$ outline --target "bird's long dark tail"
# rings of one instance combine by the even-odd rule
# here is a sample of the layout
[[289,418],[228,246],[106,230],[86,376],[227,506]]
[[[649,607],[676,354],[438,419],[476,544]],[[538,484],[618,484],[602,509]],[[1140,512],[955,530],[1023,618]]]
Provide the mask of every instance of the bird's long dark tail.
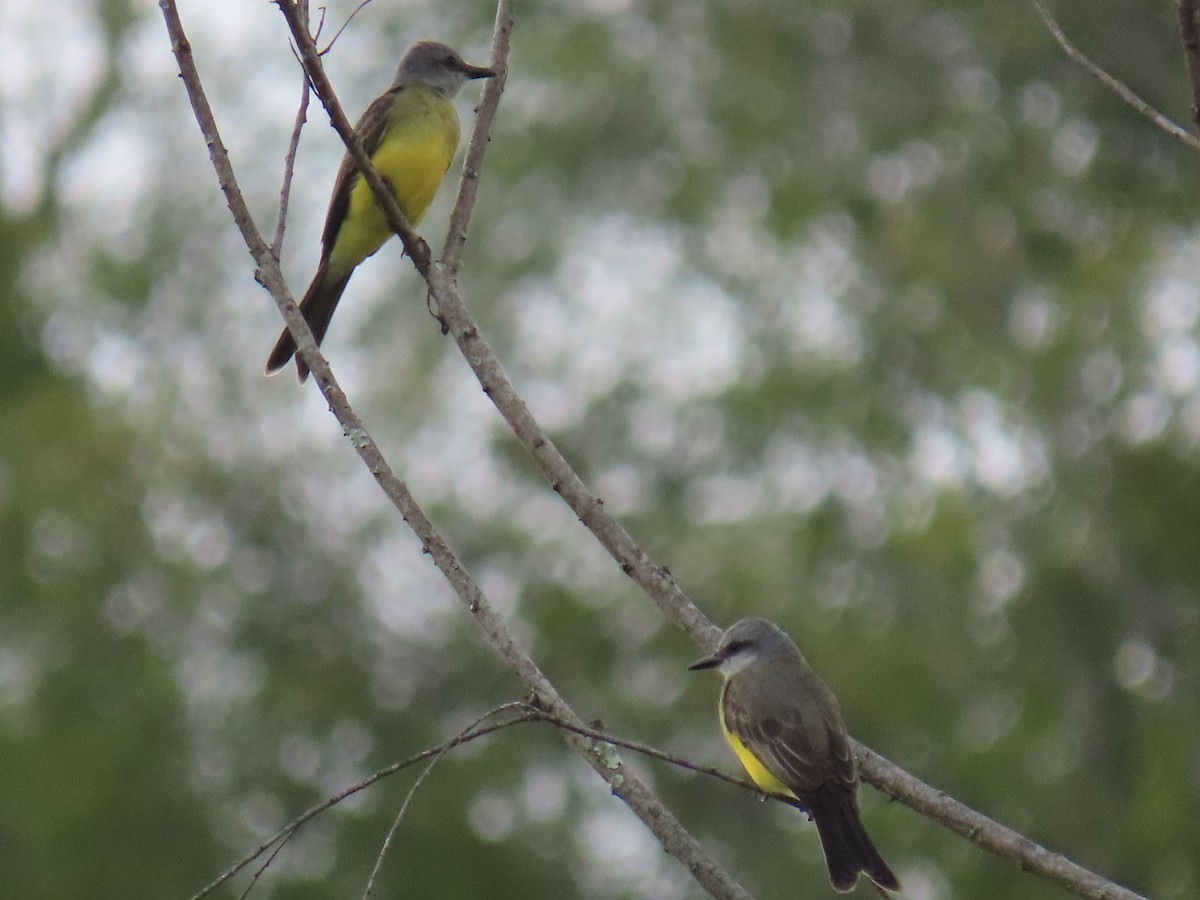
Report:
[[860,872],[864,873],[880,888],[891,891],[900,891],[900,883],[872,843],[861,822],[854,794],[840,787],[829,787],[801,798],[808,808],[817,827],[832,885],[838,892],[847,892],[853,889]]
[[[323,259],[299,307],[313,333],[318,345],[322,342],[336,307],[349,281],[349,275],[330,284],[325,284],[328,260]],[[270,355],[265,366],[266,374],[271,375],[281,370],[296,353],[296,345],[289,331],[285,328]],[[309,375],[308,367],[301,358],[295,357],[299,381],[303,383]]]

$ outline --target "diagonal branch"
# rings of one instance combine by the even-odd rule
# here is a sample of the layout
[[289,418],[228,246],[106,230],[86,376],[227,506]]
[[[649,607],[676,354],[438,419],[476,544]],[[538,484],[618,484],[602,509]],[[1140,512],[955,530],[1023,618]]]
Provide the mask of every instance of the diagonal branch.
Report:
[[[276,259],[281,259],[296,157],[303,126],[307,120],[307,112],[310,94],[310,88],[305,74],[302,85],[302,94],[298,107],[288,148],[285,154],[284,167],[275,235],[271,244],[272,252]],[[307,4],[307,0],[301,1]]]
[[[658,603],[665,613],[701,644],[711,649],[720,633],[674,582],[667,568],[656,565],[622,526],[606,512],[532,416],[470,316],[452,279],[442,268],[431,265],[428,245],[408,225],[393,194],[371,163],[341,107],[322,68],[320,57],[294,5],[288,0],[274,0],[284,15],[311,83],[367,183],[390,226],[401,239],[414,265],[425,279],[444,322],[486,392],[518,438],[533,455],[544,475],[625,571]],[[500,0],[497,18],[498,33],[506,36],[511,27],[509,0]],[[480,160],[487,143],[487,119],[480,136],[471,136]],[[460,227],[465,230],[471,204],[459,202]]]
[[447,235],[441,256],[442,264],[451,282],[455,282],[466,240],[468,222],[476,199],[483,160],[490,138],[490,133],[495,114],[508,77],[507,60],[513,23],[509,3],[499,2],[497,8],[494,30],[493,48],[490,66],[497,74],[485,84],[482,97],[466,153],[455,205],[450,217]]
[[484,722],[502,712],[514,710],[522,710],[524,715],[501,724],[512,725],[535,720],[534,716],[525,711],[525,705],[519,702],[515,702],[502,705],[483,714],[459,731],[455,738],[446,742],[434,753],[426,766],[416,778],[407,793],[399,811],[396,815],[377,856],[374,866],[363,894],[363,900],[367,900],[371,894],[383,862],[408,809],[416,793],[435,767],[452,748],[481,735]]
[[[541,720],[541,715],[523,703],[508,703],[494,709],[476,723],[440,745],[419,752],[399,762],[394,763],[317,804],[298,816],[264,841],[189,899],[201,900],[240,872],[268,851],[276,852],[307,822],[346,799],[389,776],[423,761],[440,756],[453,748],[514,725]],[[486,725],[478,723],[502,712],[511,710],[517,713],[516,717]]]
[[1113,91],[1128,105],[1147,118],[1160,129],[1196,150],[1200,150],[1200,139],[1188,132],[1141,98],[1125,84],[1102,69],[1088,58],[1071,43],[1042,0],[1030,0],[1052,35],[1069,57],[1085,69],[1098,80]]
[[905,793],[895,797],[915,810],[993,854],[1026,870],[1038,874],[1076,896],[1096,900],[1148,900],[1142,896],[1107,879],[1036,843],[1029,838],[981,814],[946,794],[915,779],[895,764],[861,744],[853,742],[863,780],[878,786],[900,783],[905,786]]

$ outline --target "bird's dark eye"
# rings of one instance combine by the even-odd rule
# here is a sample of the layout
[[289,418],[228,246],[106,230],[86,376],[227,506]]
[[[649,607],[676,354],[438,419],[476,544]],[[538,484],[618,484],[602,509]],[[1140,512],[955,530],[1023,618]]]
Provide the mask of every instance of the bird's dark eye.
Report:
[[743,640],[735,640],[728,643],[725,648],[725,653],[728,654],[734,653],[746,648],[749,644]]

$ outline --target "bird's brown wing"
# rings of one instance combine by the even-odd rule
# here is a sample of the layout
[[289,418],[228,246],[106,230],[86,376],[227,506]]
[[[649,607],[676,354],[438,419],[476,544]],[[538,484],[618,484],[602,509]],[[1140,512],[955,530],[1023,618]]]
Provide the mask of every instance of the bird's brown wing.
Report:
[[823,683],[809,684],[799,679],[785,678],[768,686],[751,684],[748,689],[754,691],[754,715],[749,714],[744,689],[739,690],[739,679],[735,678],[725,693],[723,710],[726,727],[740,739],[765,768],[798,796],[814,791],[823,786],[837,783],[852,789],[856,785],[857,777],[852,753],[836,707],[830,710],[828,703],[835,702]]
[[[336,177],[322,235],[322,256],[327,258],[332,249],[348,211],[351,192],[356,179],[361,174],[348,151],[343,158]],[[390,113],[399,91],[403,90],[403,85],[391,88],[371,103],[355,125],[355,131],[362,143],[368,157],[373,157],[380,145],[389,121]]]

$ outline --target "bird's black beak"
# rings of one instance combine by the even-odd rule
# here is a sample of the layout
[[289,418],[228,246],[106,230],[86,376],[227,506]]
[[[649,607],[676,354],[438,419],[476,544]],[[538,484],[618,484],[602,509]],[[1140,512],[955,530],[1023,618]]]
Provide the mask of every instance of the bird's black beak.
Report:
[[470,80],[495,77],[497,73],[491,68],[473,66],[465,63],[462,69],[463,74]]
[[700,659],[688,666],[689,670],[693,671],[713,668],[720,665],[724,658],[719,652],[715,652]]

